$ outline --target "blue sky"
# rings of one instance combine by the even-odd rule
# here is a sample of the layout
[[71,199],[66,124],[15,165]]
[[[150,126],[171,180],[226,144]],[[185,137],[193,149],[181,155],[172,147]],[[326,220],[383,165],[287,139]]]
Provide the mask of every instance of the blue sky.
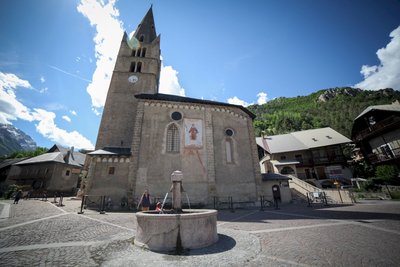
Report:
[[157,33],[161,35],[161,47],[163,63],[160,86],[160,92],[244,105],[263,103],[277,97],[290,97],[308,94],[320,89],[344,86],[350,86],[372,90],[390,87],[400,91],[400,0],[369,1],[335,0],[297,0],[201,1],[155,0],[151,1],[125,0],[113,1],[55,0],[2,0],[0,7],[0,123],[12,124],[29,134],[39,146],[50,147],[53,143],[80,148],[94,148],[105,98],[123,31],[132,34],[152,3]]

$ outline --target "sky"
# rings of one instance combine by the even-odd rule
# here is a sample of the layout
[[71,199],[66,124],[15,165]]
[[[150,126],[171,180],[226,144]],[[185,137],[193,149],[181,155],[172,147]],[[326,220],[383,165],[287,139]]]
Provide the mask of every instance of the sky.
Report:
[[159,92],[164,93],[242,105],[263,104],[277,97],[292,97],[309,94],[321,89],[347,86],[369,90],[388,88],[400,90],[400,0],[394,0],[234,0],[204,1],[186,0],[102,0],[1,0],[0,5],[0,112],[0,123],[11,124],[27,133],[36,141],[38,146],[50,148],[55,143],[68,147],[94,149],[104,104],[116,57],[124,31],[131,35],[152,4],[157,34],[161,35],[162,66]]

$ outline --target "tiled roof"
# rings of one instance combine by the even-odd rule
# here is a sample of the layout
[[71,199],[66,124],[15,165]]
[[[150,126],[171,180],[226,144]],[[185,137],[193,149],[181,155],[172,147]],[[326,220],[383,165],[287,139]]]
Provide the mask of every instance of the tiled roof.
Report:
[[364,111],[359,114],[354,120],[356,120],[368,113],[375,110],[389,111],[400,112],[400,104],[396,103],[392,103],[394,104],[384,105],[379,105],[371,106],[367,107]]
[[0,169],[7,167],[21,161],[27,159],[25,158],[17,158],[13,159],[6,159],[0,162]]
[[101,149],[88,153],[90,155],[131,155],[131,152],[130,148],[122,147],[106,147],[102,149]]
[[[314,129],[308,130],[295,132],[288,134],[269,136],[264,139],[267,143],[269,148],[270,153],[280,153],[294,151],[298,151],[327,146],[350,143],[352,141],[329,127],[324,128]],[[256,138],[258,145],[262,147],[262,137]]]
[[136,98],[141,99],[155,100],[168,101],[176,102],[189,103],[196,103],[201,104],[214,105],[232,107],[238,108],[245,112],[247,114],[253,119],[256,117],[254,114],[244,107],[240,105],[235,105],[226,103],[207,100],[198,99],[173,95],[163,94],[158,93],[156,94],[141,94],[135,95]]
[[[54,145],[53,147],[49,149],[47,153],[24,160],[17,163],[15,165],[33,164],[37,163],[50,162],[54,162],[65,163],[70,165],[79,166],[83,166],[85,161],[86,155],[81,153],[77,151],[73,151],[72,156],[70,153],[71,149],[65,148],[59,145]],[[68,156],[69,158],[66,157]]]

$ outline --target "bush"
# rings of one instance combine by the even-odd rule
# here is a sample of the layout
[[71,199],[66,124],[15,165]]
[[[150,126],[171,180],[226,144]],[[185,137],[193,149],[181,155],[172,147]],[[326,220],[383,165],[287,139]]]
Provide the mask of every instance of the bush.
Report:
[[391,192],[390,194],[393,200],[394,199],[400,199],[400,192],[398,191],[394,191],[396,192]]
[[362,184],[362,189],[365,191],[380,191],[380,186],[375,183],[373,179],[372,179]]
[[397,167],[392,165],[381,165],[376,168],[376,177],[379,179],[383,180],[385,184],[390,184],[398,177],[399,171]]

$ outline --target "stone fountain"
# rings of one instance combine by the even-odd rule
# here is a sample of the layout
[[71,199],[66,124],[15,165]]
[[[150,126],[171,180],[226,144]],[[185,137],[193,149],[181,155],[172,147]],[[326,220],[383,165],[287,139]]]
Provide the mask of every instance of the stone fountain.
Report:
[[134,243],[138,246],[147,248],[153,251],[181,251],[189,249],[195,249],[210,246],[218,241],[217,226],[216,227],[217,217],[217,211],[204,209],[182,209],[181,194],[183,190],[182,184],[183,176],[182,171],[174,171],[171,175],[171,179],[172,185],[170,191],[172,194],[172,210],[162,213],[154,211],[136,212],[137,224],[137,230]]

